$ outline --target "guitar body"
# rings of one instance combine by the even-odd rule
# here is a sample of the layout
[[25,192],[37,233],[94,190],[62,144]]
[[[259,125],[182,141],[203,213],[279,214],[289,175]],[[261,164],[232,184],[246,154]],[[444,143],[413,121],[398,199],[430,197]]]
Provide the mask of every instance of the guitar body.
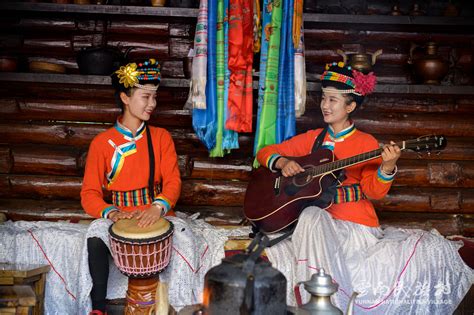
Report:
[[[307,156],[289,158],[295,161],[304,168],[304,172],[288,178],[282,176],[280,172],[274,173],[264,167],[260,167],[253,174],[248,185],[244,201],[244,214],[249,221],[260,230],[267,233],[277,232],[297,222],[300,213],[307,205],[316,205],[324,209],[331,205],[333,195],[324,192],[336,182],[340,171],[344,168],[371,160],[380,156],[383,148],[378,149],[336,161],[333,152],[327,149],[320,149]],[[409,149],[418,152],[435,150],[440,151],[446,147],[447,141],[444,136],[429,135],[396,143],[401,150]]]
[[[269,233],[277,232],[286,228],[297,222],[299,216],[302,210],[320,197],[324,189],[334,184],[337,176],[330,173],[316,177],[307,176],[303,173],[290,177],[283,177],[280,172],[273,173],[265,167],[260,167],[253,173],[246,192],[244,202],[244,214],[248,220],[260,230]],[[305,169],[331,162],[335,159],[333,152],[327,149],[321,149],[309,155],[301,157],[290,157]],[[328,207],[331,203],[324,205],[317,205],[321,207]]]

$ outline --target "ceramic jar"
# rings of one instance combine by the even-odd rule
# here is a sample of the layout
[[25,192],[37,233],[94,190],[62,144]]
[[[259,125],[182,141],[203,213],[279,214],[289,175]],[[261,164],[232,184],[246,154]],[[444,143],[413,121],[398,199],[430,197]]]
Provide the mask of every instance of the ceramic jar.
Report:
[[440,82],[447,74],[449,70],[449,64],[442,57],[438,55],[438,48],[436,42],[429,42],[424,46],[425,50],[425,53],[419,57],[414,58],[413,54],[415,49],[420,46],[414,45],[413,44],[410,50],[410,58],[409,63],[411,63],[413,67],[413,70],[416,76],[421,79],[424,84],[440,84]]

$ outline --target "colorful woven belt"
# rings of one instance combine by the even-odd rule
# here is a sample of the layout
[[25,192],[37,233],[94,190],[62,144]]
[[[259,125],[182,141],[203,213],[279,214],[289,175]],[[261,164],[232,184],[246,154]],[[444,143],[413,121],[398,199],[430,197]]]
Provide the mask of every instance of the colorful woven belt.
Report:
[[338,204],[348,202],[355,202],[366,198],[359,184],[355,184],[353,185],[343,186],[337,187],[336,194],[333,201],[334,204]]
[[[131,206],[139,206],[151,204],[153,201],[150,196],[148,187],[129,191],[112,191],[112,201],[115,206],[122,206],[126,207]],[[161,190],[159,185],[155,185],[155,197],[159,194]]]

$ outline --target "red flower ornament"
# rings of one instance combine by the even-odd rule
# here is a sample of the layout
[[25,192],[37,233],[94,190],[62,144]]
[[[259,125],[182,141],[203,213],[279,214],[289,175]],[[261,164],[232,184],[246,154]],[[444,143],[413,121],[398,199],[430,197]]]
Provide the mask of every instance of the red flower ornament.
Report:
[[374,73],[372,72],[366,75],[361,72],[356,70],[352,70],[352,72],[355,84],[355,92],[356,92],[364,96],[370,94],[374,91],[377,79]]

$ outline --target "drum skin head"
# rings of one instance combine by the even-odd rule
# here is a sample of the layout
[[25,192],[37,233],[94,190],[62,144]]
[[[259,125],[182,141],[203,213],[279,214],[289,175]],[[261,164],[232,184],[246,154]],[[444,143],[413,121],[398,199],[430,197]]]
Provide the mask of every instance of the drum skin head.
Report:
[[113,233],[124,238],[137,239],[145,239],[154,238],[163,234],[167,232],[170,228],[170,224],[168,220],[161,218],[152,225],[145,227],[140,227],[137,225],[138,221],[135,217],[131,219],[122,219],[116,222],[112,225],[111,229]]

